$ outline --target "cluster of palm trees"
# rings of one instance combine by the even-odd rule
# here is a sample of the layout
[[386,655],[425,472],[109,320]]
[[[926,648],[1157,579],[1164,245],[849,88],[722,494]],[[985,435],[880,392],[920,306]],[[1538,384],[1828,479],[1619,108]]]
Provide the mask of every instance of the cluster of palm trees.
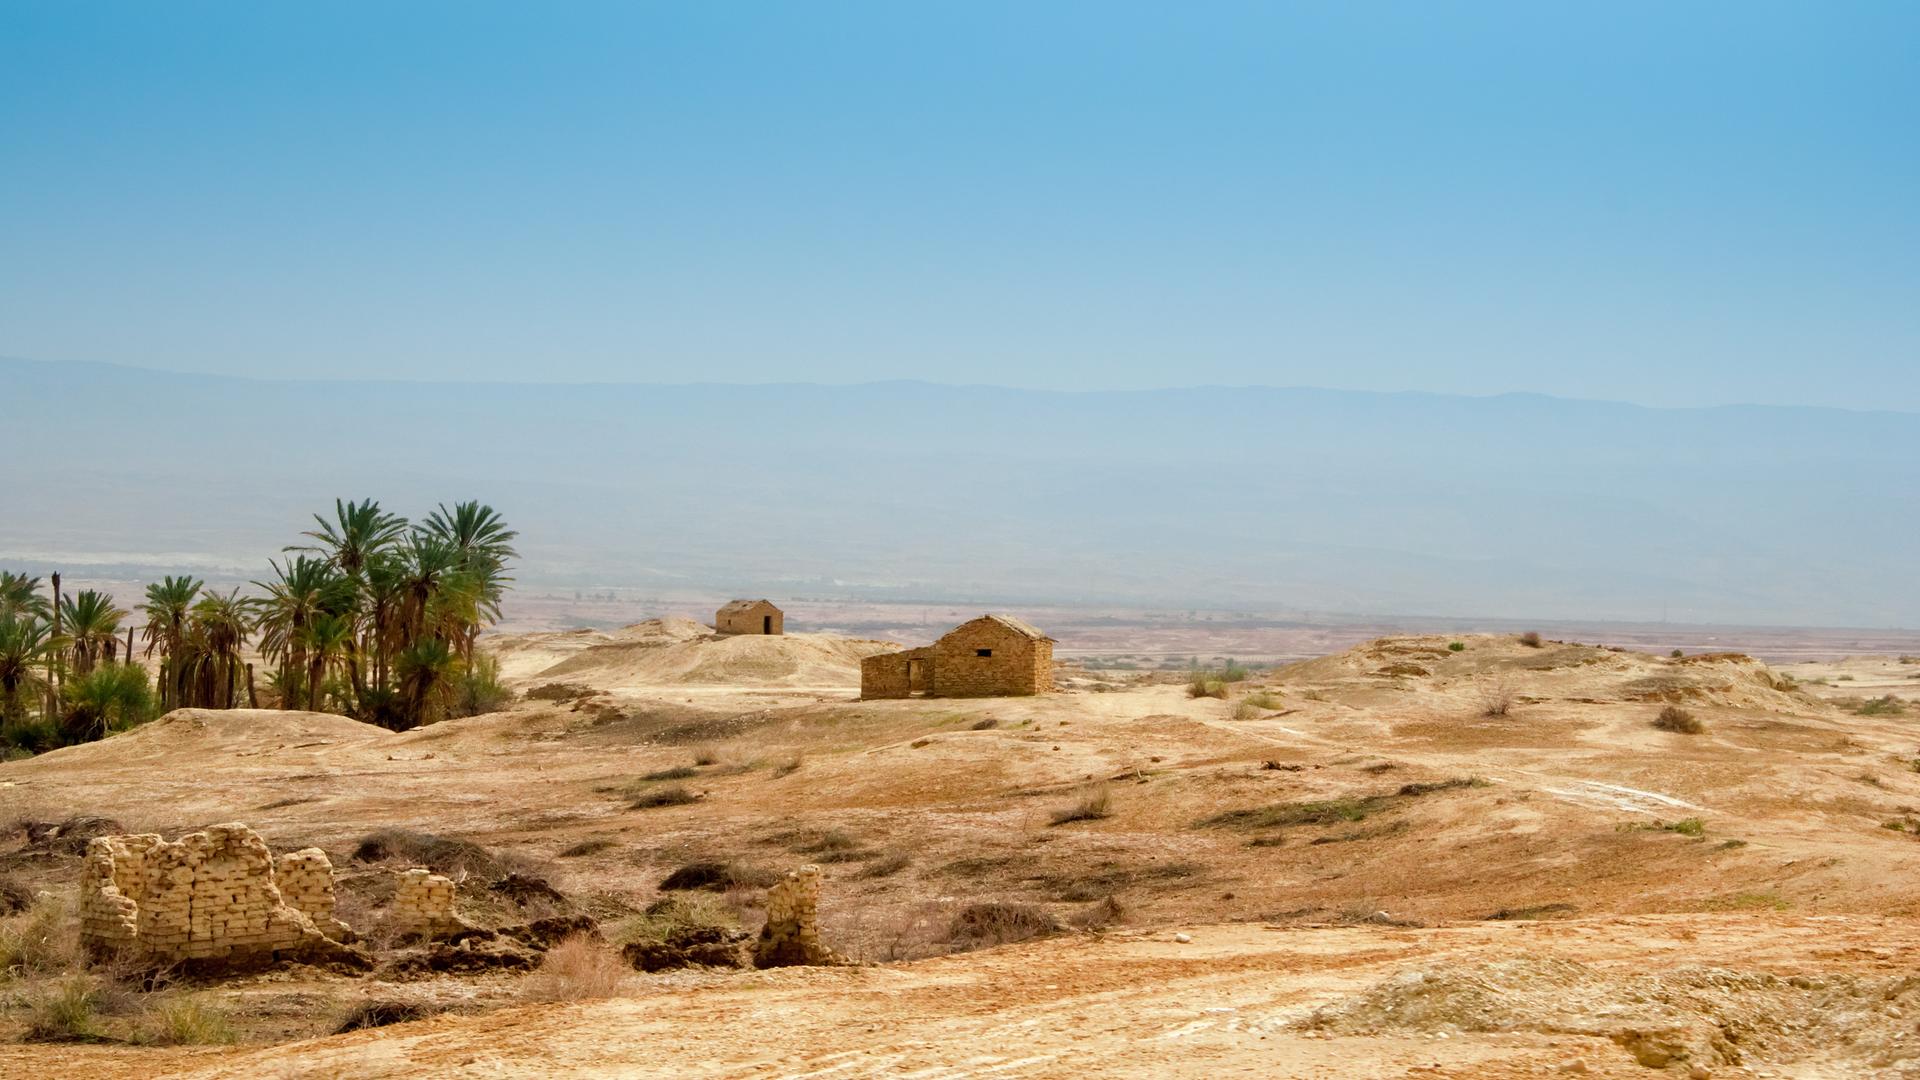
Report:
[[[143,719],[157,709],[259,705],[333,711],[399,730],[488,709],[504,699],[492,662],[474,649],[481,630],[498,620],[516,535],[492,508],[473,501],[441,506],[417,524],[383,510],[374,500],[337,501],[332,520],[317,514],[306,543],[289,546],[253,595],[213,590],[194,577],[168,577],[145,590],[143,657],[157,660],[158,676],[150,690],[143,665],[136,664],[130,615],[94,589],[60,597],[58,575],[52,576],[54,602],[41,595],[39,579],[0,571],[0,741],[20,745],[81,741]],[[250,643],[268,665],[263,689],[245,657]]]

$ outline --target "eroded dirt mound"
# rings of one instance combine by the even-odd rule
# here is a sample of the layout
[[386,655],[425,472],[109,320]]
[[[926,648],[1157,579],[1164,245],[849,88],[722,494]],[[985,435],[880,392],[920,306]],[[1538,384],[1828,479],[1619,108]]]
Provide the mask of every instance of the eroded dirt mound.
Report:
[[679,685],[785,687],[857,687],[860,661],[867,656],[898,647],[890,643],[813,634],[723,636],[687,619],[649,620],[613,633],[607,643],[592,645],[528,677],[531,682],[566,684],[604,690]]
[[178,764],[195,761],[202,754],[225,754],[240,750],[262,753],[285,747],[319,747],[370,742],[390,736],[388,730],[333,714],[297,711],[241,709],[229,710],[177,709],[152,722],[96,742],[51,751],[15,766],[26,772],[38,768],[61,769],[95,763],[120,765],[148,760]]

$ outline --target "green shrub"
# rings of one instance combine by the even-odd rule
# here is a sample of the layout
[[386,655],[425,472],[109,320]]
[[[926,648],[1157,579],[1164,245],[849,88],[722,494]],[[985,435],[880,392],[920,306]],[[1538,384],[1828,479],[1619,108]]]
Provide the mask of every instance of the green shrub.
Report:
[[61,740],[69,745],[95,740],[111,733],[128,729],[151,718],[155,700],[145,669],[135,664],[103,663],[86,674],[68,683],[63,693],[67,709],[60,722]]
[[1879,698],[1867,700],[1854,710],[1857,716],[1892,716],[1905,714],[1905,705],[1902,700],[1890,694]]
[[450,713],[454,717],[475,716],[499,711],[512,702],[512,693],[500,682],[498,660],[492,656],[476,653],[461,678],[457,690],[457,699]]
[[101,979],[86,973],[74,973],[28,996],[29,1016],[24,1042],[49,1042],[94,1041],[102,1037],[98,1017],[104,988]]
[[1449,643],[1448,647],[1449,651],[1456,653],[1465,651],[1466,647],[1465,643],[1460,641],[1454,641]]
[[1670,657],[1676,659],[1683,658],[1685,654],[1682,649],[1675,648],[1670,651]]
[[616,946],[638,941],[664,942],[689,929],[709,928],[731,930],[738,928],[738,919],[733,910],[717,896],[698,892],[679,894],[656,901],[642,914],[622,921],[611,930],[610,940]]

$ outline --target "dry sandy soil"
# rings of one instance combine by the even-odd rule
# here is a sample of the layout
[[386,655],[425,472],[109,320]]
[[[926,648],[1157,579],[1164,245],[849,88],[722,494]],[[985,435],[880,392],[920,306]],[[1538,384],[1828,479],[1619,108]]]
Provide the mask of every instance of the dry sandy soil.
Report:
[[[953,1076],[1177,1075],[1522,1077],[1543,1075],[1920,1076],[1915,857],[1920,854],[1920,746],[1909,706],[1859,711],[1870,699],[1920,697],[1919,667],[1888,659],[1793,669],[1809,686],[1744,656],[1669,657],[1501,636],[1387,638],[1234,685],[1228,699],[1194,698],[1164,677],[1064,670],[1064,693],[1024,700],[857,702],[857,661],[874,643],[820,636],[720,640],[667,620],[622,631],[531,634],[494,642],[506,673],[532,696],[505,712],[396,734],[333,716],[275,712],[183,713],[107,741],[0,766],[0,819],[56,820],[86,812],[166,834],[224,820],[250,822],[279,850],[316,843],[333,854],[354,922],[376,919],[387,865],[352,860],[361,837],[390,826],[464,838],[551,882],[607,924],[648,904],[671,869],[699,860],[774,870],[825,862],[824,933],[861,967],[636,975],[609,1001],[523,1003],[520,975],[446,976],[406,985],[296,969],[199,989],[242,1020],[243,1043],[228,1048],[0,1045],[0,1075],[612,1075]],[[1077,927],[1051,937],[962,952],[951,929],[956,911],[981,900],[1032,904]],[[399,989],[455,1010],[424,1021],[327,1036],[346,1006]],[[0,844],[0,871],[55,892],[71,886],[75,865],[16,836]],[[461,893],[476,920],[507,920],[476,874]],[[1696,735],[1654,729],[1662,705],[1682,705],[1705,725]],[[1107,792],[1109,816],[1053,823],[1096,788]],[[679,784],[694,801],[635,810],[635,796]],[[752,929],[752,889],[726,897]],[[676,781],[641,778],[674,766],[693,773]],[[0,1023],[24,1028],[17,999]]]

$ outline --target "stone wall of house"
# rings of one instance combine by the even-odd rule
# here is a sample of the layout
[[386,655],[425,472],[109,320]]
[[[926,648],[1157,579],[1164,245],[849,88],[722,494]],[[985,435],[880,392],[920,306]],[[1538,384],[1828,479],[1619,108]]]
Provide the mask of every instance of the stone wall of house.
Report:
[[806,865],[788,874],[769,889],[766,896],[767,919],[754,950],[754,962],[757,967],[816,965],[845,962],[843,958],[821,943],[818,930],[817,909],[822,874],[817,866]]
[[932,663],[930,646],[865,657],[861,663],[861,699],[908,698],[913,693],[909,660],[923,661],[922,678],[924,685],[919,689],[930,689],[931,669]]
[[715,629],[720,634],[784,635],[784,614],[779,608],[768,602],[763,601],[738,609],[733,608],[731,604],[716,612]]
[[929,697],[1025,696],[1052,691],[1052,642],[1042,639],[1035,639],[989,619],[975,619],[944,636],[932,646],[932,680]]
[[423,868],[412,868],[403,872],[390,910],[389,919],[391,927],[401,935],[431,938],[454,933],[467,927],[454,911],[455,889],[453,880]]
[[[305,912],[285,900],[276,883],[274,861],[264,841],[244,824],[228,823],[186,835],[171,843],[151,834],[101,837],[89,842],[82,871],[80,915],[82,944],[95,954],[124,953],[149,963],[207,962],[240,963],[339,948]],[[311,892],[312,859],[302,860],[303,888]]]

